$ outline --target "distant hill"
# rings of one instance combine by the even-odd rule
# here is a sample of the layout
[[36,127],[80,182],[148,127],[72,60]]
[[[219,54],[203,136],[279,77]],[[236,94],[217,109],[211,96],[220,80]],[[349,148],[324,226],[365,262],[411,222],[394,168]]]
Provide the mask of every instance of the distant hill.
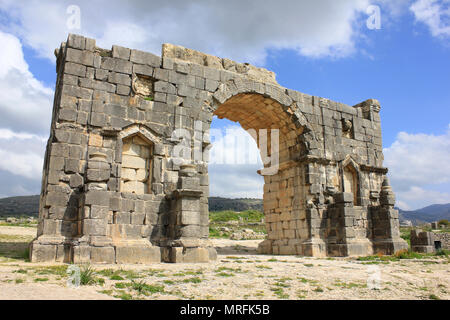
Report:
[[[34,195],[32,196],[23,196],[4,198],[0,199],[0,216],[18,216],[22,215],[31,216],[37,216],[39,208],[39,195]],[[415,225],[426,222],[431,222],[443,219],[450,220],[450,203],[448,204],[436,204],[412,211],[407,211],[399,209],[399,214],[400,220],[409,220]],[[209,197],[209,211],[215,211],[230,210],[235,211],[256,210],[263,211],[263,200],[261,199],[244,198],[234,199],[218,197]]]
[[261,199],[244,198],[234,199],[225,198],[217,197],[209,197],[209,211],[215,211],[230,210],[235,211],[256,210],[263,211],[263,200]]
[[0,216],[22,216],[20,215],[29,216],[38,216],[39,208],[39,201],[40,195],[34,195],[32,196],[21,196],[4,198],[0,199]]
[[444,219],[450,220],[450,203],[446,204],[434,204],[417,210],[411,211],[407,211],[399,209],[399,216],[400,220],[409,220],[415,225],[420,224],[426,222],[432,222]]

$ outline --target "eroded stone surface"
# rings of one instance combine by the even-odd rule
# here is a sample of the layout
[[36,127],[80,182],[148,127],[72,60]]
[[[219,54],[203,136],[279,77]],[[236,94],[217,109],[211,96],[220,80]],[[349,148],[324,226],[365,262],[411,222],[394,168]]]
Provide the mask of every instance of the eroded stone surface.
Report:
[[[47,149],[40,206],[38,236],[33,242],[31,256],[33,261],[69,260],[78,263],[92,261],[108,263],[121,262],[146,263],[159,259],[169,262],[205,262],[215,258],[214,248],[206,242],[209,233],[208,206],[209,182],[207,169],[209,140],[207,131],[214,115],[238,122],[257,140],[265,166],[258,172],[264,176],[264,208],[267,236],[258,249],[261,253],[319,256],[362,255],[379,252],[389,254],[407,246],[399,236],[398,212],[394,210],[395,198],[386,178],[387,170],[383,165],[379,102],[373,98],[353,106],[283,88],[277,83],[273,72],[177,46],[163,44],[162,57],[137,50],[114,46],[111,51],[95,47],[95,40],[72,34],[57,51],[57,77],[53,122]],[[180,131],[193,139],[186,147],[181,144]]]

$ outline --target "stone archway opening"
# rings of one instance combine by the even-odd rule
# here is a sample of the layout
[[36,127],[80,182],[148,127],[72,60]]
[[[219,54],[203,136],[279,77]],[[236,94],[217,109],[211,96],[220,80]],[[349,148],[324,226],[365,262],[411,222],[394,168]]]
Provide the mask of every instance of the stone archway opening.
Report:
[[299,137],[303,132],[304,127],[297,127],[293,122],[291,116],[293,112],[273,99],[264,95],[251,93],[241,93],[232,97],[217,107],[214,113],[219,119],[226,119],[236,122],[254,138],[260,153],[263,164],[263,168],[257,172],[264,177],[263,198],[263,208],[267,237],[259,246],[258,250],[260,253],[293,254],[297,253],[296,245],[300,246],[301,242],[308,238],[308,227],[305,214],[306,192],[303,187],[303,173],[296,160],[303,152]]

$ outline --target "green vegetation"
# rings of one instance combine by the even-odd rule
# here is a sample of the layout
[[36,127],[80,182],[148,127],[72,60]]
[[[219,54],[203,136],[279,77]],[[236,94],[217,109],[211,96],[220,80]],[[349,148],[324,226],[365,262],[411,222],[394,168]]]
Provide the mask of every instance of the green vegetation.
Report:
[[274,287],[269,289],[280,299],[289,299],[289,294],[287,294],[285,293],[283,288],[279,287]]
[[212,238],[229,238],[232,233],[246,229],[250,229],[257,233],[266,233],[265,225],[260,222],[264,217],[263,213],[257,210],[249,210],[238,212],[228,210],[222,211],[212,211],[208,214],[211,221],[209,228],[209,236]]
[[191,277],[193,278],[188,278],[183,280],[184,283],[198,283],[203,282],[201,281],[203,280],[198,277]]
[[66,274],[68,266],[66,265],[62,265],[58,266],[50,266],[34,268],[34,271],[39,275],[49,275],[66,276]]
[[37,282],[44,282],[49,280],[49,278],[35,278],[34,281]]
[[95,284],[96,282],[95,274],[95,270],[89,265],[85,265],[81,267],[80,272],[80,284],[83,285],[88,285]]
[[262,212],[255,210],[248,210],[241,212],[236,212],[229,210],[223,211],[214,211],[209,213],[210,220],[213,222],[217,222],[238,221],[241,219],[250,222],[260,222],[264,218],[264,214]]
[[369,261],[375,263],[384,261],[385,262],[393,262],[398,261],[404,259],[423,259],[431,257],[442,256],[448,257],[450,255],[450,251],[441,249],[434,253],[429,253],[429,254],[414,252],[410,250],[402,250],[398,251],[395,255],[386,256],[382,255],[376,255],[361,257],[356,258],[359,261]]
[[442,225],[446,227],[448,227],[450,223],[449,222],[447,219],[442,219],[438,221],[438,225]]
[[408,244],[408,248],[409,247],[411,246],[410,239],[410,233],[412,228],[410,227],[400,227],[400,237],[405,240]]

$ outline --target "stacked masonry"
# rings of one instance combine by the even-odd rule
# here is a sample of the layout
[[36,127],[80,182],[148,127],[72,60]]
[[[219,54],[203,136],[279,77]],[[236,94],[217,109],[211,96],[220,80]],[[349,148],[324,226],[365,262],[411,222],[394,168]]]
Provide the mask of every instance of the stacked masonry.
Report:
[[[398,214],[393,208],[395,199],[386,177],[387,169],[382,167],[383,155],[378,101],[371,99],[353,107],[278,86],[273,72],[177,46],[163,45],[162,58],[150,53],[114,46],[111,51],[97,48],[94,40],[75,35],[70,35],[57,51],[57,79],[50,138],[47,145],[42,182],[38,236],[32,243],[31,255],[32,261],[51,261],[108,263],[205,262],[215,259],[216,254],[208,239],[208,198],[209,186],[207,165],[209,144],[207,136],[213,115],[239,122],[244,129],[253,129],[256,134],[267,129],[268,150],[261,150],[261,154],[277,160],[276,171],[268,163],[261,172],[264,177],[264,209],[268,237],[259,247],[261,253],[310,255],[315,256],[369,254],[375,252],[392,253],[407,246],[399,236]],[[174,132],[182,128],[192,139],[185,149],[185,163],[173,157],[182,140]],[[272,129],[278,129],[279,148],[271,150],[275,133]]]

